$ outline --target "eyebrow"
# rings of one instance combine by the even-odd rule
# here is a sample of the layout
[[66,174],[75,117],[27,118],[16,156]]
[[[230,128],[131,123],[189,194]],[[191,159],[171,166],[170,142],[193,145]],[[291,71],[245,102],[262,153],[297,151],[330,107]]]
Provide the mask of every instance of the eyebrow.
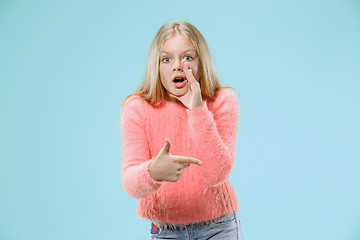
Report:
[[[196,55],[196,51],[193,49],[189,49],[184,51],[181,53],[186,53],[191,51],[195,53]],[[161,50],[160,53],[163,53],[168,54],[170,53],[163,50]]]

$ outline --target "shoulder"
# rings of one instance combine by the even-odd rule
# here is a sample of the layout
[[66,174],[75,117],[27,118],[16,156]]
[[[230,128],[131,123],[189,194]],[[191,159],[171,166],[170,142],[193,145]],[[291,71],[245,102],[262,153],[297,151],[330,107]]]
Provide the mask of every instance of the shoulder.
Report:
[[124,101],[121,107],[120,115],[121,123],[123,124],[130,121],[133,122],[137,122],[139,123],[144,121],[146,114],[148,108],[151,107],[150,103],[149,103],[145,100],[139,96],[135,94],[128,96]]
[[212,99],[208,101],[209,105],[210,105],[215,108],[230,107],[237,107],[238,103],[238,100],[236,94],[232,89],[223,87],[217,93],[214,99]]
[[224,100],[237,101],[236,93],[231,88],[223,87],[218,92],[215,97],[215,100],[219,101],[219,100],[223,101]]
[[221,88],[213,99],[209,100],[207,100],[207,106],[208,108],[212,113],[216,122],[223,121],[227,122],[230,121],[230,122],[235,121],[238,119],[239,109],[237,97],[237,95],[232,89],[228,88]]
[[146,100],[135,94],[132,94],[125,99],[122,105],[122,112],[137,111],[143,112],[146,108],[148,108],[152,107],[152,105],[146,101]]

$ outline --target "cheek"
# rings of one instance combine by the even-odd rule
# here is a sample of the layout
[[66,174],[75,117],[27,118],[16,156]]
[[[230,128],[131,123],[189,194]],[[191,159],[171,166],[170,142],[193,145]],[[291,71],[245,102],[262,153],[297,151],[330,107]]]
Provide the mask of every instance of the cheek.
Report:
[[162,82],[165,78],[166,74],[165,68],[160,65],[159,70],[160,79]]
[[160,65],[159,69],[160,75],[160,76],[164,76],[164,77],[168,75],[169,75],[169,70],[167,65]]
[[161,63],[159,66],[159,71],[160,75],[164,75],[163,74],[164,69]]
[[159,68],[159,73],[160,81],[163,87],[167,88],[172,80],[171,81],[168,79],[171,79],[171,71],[169,71],[169,69],[168,65],[160,65]]

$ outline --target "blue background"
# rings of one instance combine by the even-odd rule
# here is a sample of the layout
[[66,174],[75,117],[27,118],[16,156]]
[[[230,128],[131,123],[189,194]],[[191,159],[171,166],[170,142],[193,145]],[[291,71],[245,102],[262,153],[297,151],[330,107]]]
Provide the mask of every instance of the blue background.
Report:
[[230,178],[239,199],[243,240],[360,239],[360,109],[360,2],[356,0],[313,0],[291,1],[284,0],[226,1],[80,1],[20,1],[0,0],[0,108],[1,112],[0,173],[0,240],[125,239],[148,239],[150,224],[135,217],[137,200],[130,197],[123,190],[120,182],[121,152],[119,117],[122,101],[139,86],[145,71],[147,56],[152,39],[161,25],[171,21],[185,20],[195,25],[206,38],[223,85],[235,87],[239,93],[240,115],[235,168]]

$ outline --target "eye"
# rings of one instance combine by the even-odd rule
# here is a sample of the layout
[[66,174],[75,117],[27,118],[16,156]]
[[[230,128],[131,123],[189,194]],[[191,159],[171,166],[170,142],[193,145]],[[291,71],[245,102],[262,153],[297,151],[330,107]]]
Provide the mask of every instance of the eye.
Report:
[[164,57],[163,59],[162,57],[162,62],[166,63],[169,62],[170,62],[170,58],[166,57]]
[[193,59],[191,56],[186,56],[185,55],[184,60],[189,61]]

